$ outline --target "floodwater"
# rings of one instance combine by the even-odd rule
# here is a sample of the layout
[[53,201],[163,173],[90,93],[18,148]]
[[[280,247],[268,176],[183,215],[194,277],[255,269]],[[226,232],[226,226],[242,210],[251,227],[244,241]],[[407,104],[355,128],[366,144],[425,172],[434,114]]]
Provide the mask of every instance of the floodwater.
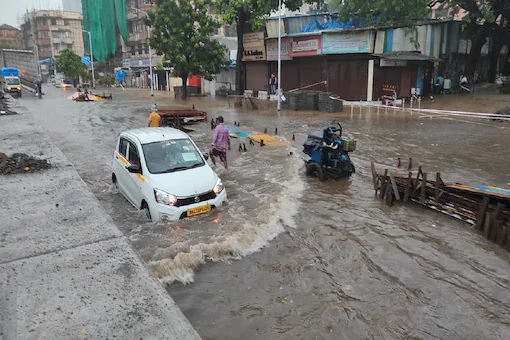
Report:
[[[114,90],[114,101],[98,103],[76,103],[64,98],[71,92],[49,88],[43,101],[24,97],[19,102],[35,113],[36,119],[76,167],[81,176],[152,271],[165,285],[168,291],[204,339],[507,339],[510,332],[510,254],[477,234],[463,223],[412,204],[389,207],[374,196],[370,168],[371,160],[393,166],[399,156],[406,167],[409,156],[427,172],[441,172],[444,181],[507,187],[510,177],[510,159],[508,155],[510,123],[422,115],[381,110],[360,113],[347,107],[342,114],[294,112],[243,111],[228,107],[226,102],[200,98],[185,103],[164,98],[160,93],[155,98],[159,107],[195,106],[208,111],[210,118],[222,114],[228,123],[240,121],[241,127],[278,133],[289,141],[289,147],[252,146],[246,142],[248,152],[238,152],[238,140],[233,140],[228,173],[218,166],[217,170],[227,188],[229,203],[214,213],[170,223],[150,223],[110,186],[111,163],[117,135],[123,130],[146,125],[151,99],[146,92]],[[332,120],[342,123],[344,132],[358,139],[357,150],[351,155],[357,171],[350,179],[322,182],[305,176],[300,153],[307,134]],[[510,104],[508,97],[472,96],[470,111],[491,112]],[[190,134],[204,152],[212,137],[209,124],[201,124]],[[441,103],[453,110],[467,99],[450,96],[423,105],[437,108]]]

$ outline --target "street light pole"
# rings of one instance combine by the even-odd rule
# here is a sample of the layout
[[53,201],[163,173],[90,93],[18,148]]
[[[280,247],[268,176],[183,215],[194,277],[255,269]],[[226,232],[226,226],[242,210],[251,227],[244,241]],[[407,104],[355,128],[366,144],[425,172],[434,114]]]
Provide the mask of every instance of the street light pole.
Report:
[[[153,98],[154,94],[154,84],[153,86],[154,80],[153,74],[152,59],[152,50],[151,46],[149,42],[147,42],[147,43],[149,50],[149,57],[150,77],[151,95]],[[138,13],[142,13],[146,15],[148,18],[148,14],[147,12],[134,7],[130,7],[130,8]],[[146,26],[147,31],[148,35],[147,40],[150,38],[151,34],[151,30],[150,26]]]
[[[151,80],[150,84],[151,86],[151,95],[153,98],[154,94],[154,84],[153,86],[154,79],[153,75],[152,58],[152,50],[150,44],[151,43],[148,43],[149,53],[149,58],[150,76]],[[151,31],[150,26],[147,26],[148,37],[149,39],[151,35]]]
[[277,106],[277,111],[281,111],[281,5],[282,7],[281,1],[283,0],[279,0],[279,4],[278,25],[278,75],[277,82],[278,80],[277,101],[278,99]]
[[91,32],[89,31],[83,30],[83,32],[87,33],[89,37],[89,43],[90,55],[92,71],[92,83],[94,90],[95,88],[95,80],[94,63],[92,41],[91,36]]

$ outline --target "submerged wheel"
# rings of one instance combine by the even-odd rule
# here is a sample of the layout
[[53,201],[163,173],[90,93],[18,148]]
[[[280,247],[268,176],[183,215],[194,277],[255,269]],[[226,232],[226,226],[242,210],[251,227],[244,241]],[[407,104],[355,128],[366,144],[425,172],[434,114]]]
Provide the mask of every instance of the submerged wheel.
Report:
[[112,183],[117,190],[119,186],[118,185],[117,179],[115,173],[112,173]]
[[307,176],[311,176],[316,175],[319,179],[321,181],[327,180],[327,176],[324,168],[318,164],[316,163],[310,163],[306,165],[306,174]]
[[152,221],[151,214],[150,215],[150,210],[146,201],[144,200],[141,205],[141,210],[144,211],[145,216],[146,216],[149,221]]

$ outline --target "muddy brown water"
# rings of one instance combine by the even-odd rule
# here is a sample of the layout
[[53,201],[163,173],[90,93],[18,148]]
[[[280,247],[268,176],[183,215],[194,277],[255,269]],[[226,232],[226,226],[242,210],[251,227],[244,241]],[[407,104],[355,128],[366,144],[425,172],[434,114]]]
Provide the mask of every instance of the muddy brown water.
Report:
[[[76,103],[66,99],[71,92],[49,88],[43,101],[23,97],[18,103],[33,111],[39,124],[73,163],[82,177],[152,271],[160,280],[204,339],[507,339],[510,332],[510,254],[471,231],[464,223],[411,204],[388,207],[374,197],[370,171],[370,160],[395,166],[397,157],[412,158],[415,166],[421,164],[429,172],[441,171],[444,181],[507,187],[510,180],[509,123],[393,112],[351,112],[348,108],[341,114],[298,112],[243,111],[228,107],[226,101],[201,98],[184,103],[167,98],[159,92],[153,100],[146,92],[131,90],[113,92],[114,100],[100,103]],[[171,223],[149,223],[110,186],[111,164],[116,138],[121,131],[146,125],[150,104],[155,100],[161,107],[195,107],[208,111],[211,117],[222,114],[229,124],[239,120],[244,128],[273,132],[275,127],[289,142],[289,147],[247,146],[248,152],[237,151],[238,140],[233,140],[229,172],[216,168],[227,188],[230,203],[214,213]],[[319,129],[331,120],[341,122],[344,132],[358,139],[358,149],[351,155],[357,172],[348,180],[320,182],[304,175],[301,146],[308,133]],[[445,96],[423,103],[423,107],[492,112],[510,105],[509,96]],[[205,152],[212,136],[209,124],[201,124],[190,135]]]

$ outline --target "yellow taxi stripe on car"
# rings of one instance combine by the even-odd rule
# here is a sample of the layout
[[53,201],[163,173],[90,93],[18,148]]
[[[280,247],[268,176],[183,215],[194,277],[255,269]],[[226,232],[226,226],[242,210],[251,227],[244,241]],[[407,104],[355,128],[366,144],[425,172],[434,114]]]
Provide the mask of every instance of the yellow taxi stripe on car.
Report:
[[128,165],[129,164],[127,160],[121,155],[118,152],[116,155],[117,157],[120,161],[122,163],[125,165]]
[[[123,156],[118,153],[116,153],[116,156],[119,160],[122,163],[126,166],[130,164]],[[137,173],[136,176],[142,183],[145,182],[145,179],[141,174]]]

